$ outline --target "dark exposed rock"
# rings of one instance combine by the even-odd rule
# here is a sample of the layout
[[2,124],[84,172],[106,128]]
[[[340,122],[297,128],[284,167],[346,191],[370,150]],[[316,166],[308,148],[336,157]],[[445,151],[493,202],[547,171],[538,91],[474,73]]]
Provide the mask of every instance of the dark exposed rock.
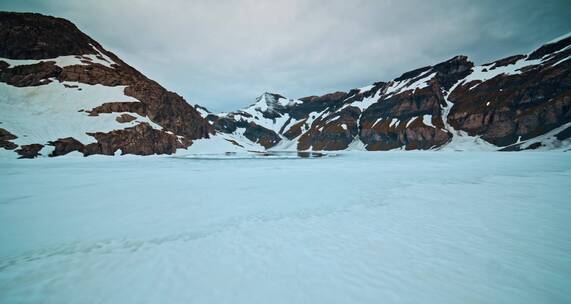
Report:
[[466,56],[457,56],[449,60],[438,64],[431,69],[436,72],[436,79],[438,83],[444,90],[448,90],[456,83],[460,80],[464,78],[471,73],[471,70],[474,66],[474,64],[468,60]]
[[300,98],[299,100],[306,102],[324,103],[328,103],[342,101],[347,98],[349,94],[345,92],[343,92],[337,91],[339,92],[330,93],[320,96],[311,96]]
[[96,139],[98,143],[92,143],[84,146],[84,155],[87,156],[95,154],[114,155],[116,151],[121,150],[121,154],[151,155],[152,154],[170,154],[175,153],[177,148],[187,148],[193,142],[187,141],[181,142],[176,135],[152,128],[148,123],[141,123],[136,126],[104,133],[103,132],[87,133]]
[[93,85],[100,84],[106,86],[130,85],[138,81],[143,81],[145,77],[134,70],[135,69],[124,67],[123,65],[112,68],[98,64],[90,64],[88,65],[73,65],[64,67],[58,77],[58,81],[77,82]]
[[266,148],[270,148],[274,146],[281,141],[281,137],[273,131],[253,123],[250,123],[245,132],[244,131],[244,136],[253,142],[258,143]]
[[432,66],[428,66],[404,73],[404,74],[394,80],[395,82],[409,80],[411,83],[430,74],[435,73],[435,78],[439,86],[447,90],[459,80],[469,75],[474,64],[468,60],[466,56],[457,56],[447,61]]
[[133,116],[125,113],[117,117],[116,116],[116,121],[120,123],[127,123],[136,120],[136,117]]
[[[360,118],[360,126],[359,137],[368,150],[389,150],[403,147],[407,149],[426,149],[438,147],[448,142],[451,136],[444,128],[441,106],[445,103],[441,90],[441,85],[436,78],[426,87],[412,91],[408,90],[396,95],[392,95],[381,102],[375,103],[365,110]],[[431,115],[433,124],[436,128],[424,125],[422,115]],[[391,126],[393,120],[399,121]]]
[[24,159],[29,158],[27,159],[38,157],[36,156],[42,155],[38,152],[44,147],[44,145],[38,144],[32,144],[28,145],[21,145],[19,149],[15,150],[20,156],[19,159]]
[[312,125],[310,130],[302,135],[298,142],[298,150],[306,150],[310,149],[317,150],[345,150],[358,134],[358,129],[357,124],[360,113],[360,109],[353,107],[347,107],[338,113],[324,120],[320,119],[316,120]]
[[287,139],[292,140],[302,134],[302,128],[306,122],[307,119],[305,119],[298,122],[296,123],[290,127],[287,131],[283,132],[283,134]]
[[440,106],[444,101],[439,88],[435,85],[423,88],[413,91],[406,91],[400,94],[393,95],[381,102],[375,103],[365,110],[361,118],[361,123],[372,122],[376,121],[379,118],[396,118],[400,120],[406,120],[411,117],[421,115],[440,115]]
[[[415,150],[417,149],[424,150],[441,146],[450,140],[452,136],[448,132],[441,129],[428,126],[424,124],[422,119],[420,117],[413,120],[411,124],[407,127],[405,132],[404,141],[407,142],[405,146],[406,150]],[[437,120],[441,117],[433,117],[433,120]]]
[[[443,95],[443,90],[447,90],[459,80],[470,74],[473,64],[464,56],[458,56],[436,65],[422,68],[405,73],[394,81],[406,81],[410,84],[434,73],[434,78],[428,81],[426,87],[408,90],[382,97],[382,101],[374,103],[363,112],[359,119],[359,138],[366,146],[367,150],[389,150],[398,148],[413,149],[427,149],[439,147],[447,143],[452,136],[448,131],[444,130],[444,124],[442,118],[442,107],[446,105]],[[432,117],[431,126],[424,125],[422,115],[428,115]],[[393,120],[399,123],[392,124]]]
[[393,81],[403,81],[403,80],[415,78],[419,76],[432,68],[431,66],[427,66],[425,67],[419,68],[414,70],[403,73],[400,77],[398,77]]
[[48,61],[46,62],[41,62],[36,64],[16,66],[12,68],[0,68],[0,81],[18,87],[38,86],[47,84],[51,82],[50,78],[57,77],[63,69],[55,65],[55,62]]
[[528,58],[530,60],[539,59],[543,57],[548,54],[561,50],[566,47],[570,45],[571,45],[571,36],[568,37],[560,40],[556,42],[547,44],[541,47],[530,54]]
[[290,116],[298,120],[301,119],[307,118],[308,115],[313,112],[321,112],[327,108],[338,107],[342,106],[345,100],[350,94],[343,92],[333,92],[335,93],[326,94],[322,96],[312,96],[301,98],[300,99],[303,103],[296,105],[289,110]]
[[571,62],[567,61],[553,67],[544,65],[518,74],[492,78],[474,87],[473,84],[465,84],[457,87],[449,96],[449,100],[454,103],[448,118],[449,122],[454,128],[466,131],[471,135],[481,135],[483,139],[499,146],[506,146],[514,143],[520,138],[524,140],[543,134],[570,121],[571,121]]
[[515,56],[510,56],[493,62],[486,64],[482,65],[489,67],[488,70],[493,70],[499,67],[501,67],[509,65],[514,64],[518,61],[526,57],[526,55],[513,55]]
[[7,150],[13,150],[15,149],[19,146],[15,144],[10,141],[17,138],[17,137],[8,131],[2,128],[0,128],[0,148],[3,148]]
[[243,134],[246,138],[255,143],[258,143],[267,149],[273,147],[281,141],[281,137],[274,131],[259,125],[254,122],[249,122],[245,120],[234,117],[236,116],[226,117],[219,117],[215,115],[209,115],[208,118],[212,123],[215,129],[220,132],[227,133],[233,133],[239,128],[245,129]]
[[208,117],[210,121],[212,121],[214,128],[218,131],[225,133],[231,133],[235,132],[237,128],[236,121],[233,119],[225,117],[220,117],[220,118],[214,115],[209,115]]
[[71,152],[76,151],[83,153],[84,151],[84,145],[80,142],[73,138],[69,137],[68,138],[64,138],[49,142],[49,145],[54,146],[54,150],[48,155],[51,157],[65,155]]
[[201,117],[199,113],[180,96],[177,94],[166,90],[155,82],[150,80],[143,81],[125,88],[125,94],[133,97],[143,102],[146,106],[147,116],[154,122],[160,125],[167,130],[173,132],[178,135],[184,136],[190,139],[204,138],[208,138],[209,134],[213,133],[213,128],[206,120]]
[[145,104],[138,102],[108,102],[94,108],[88,111],[90,116],[96,116],[101,113],[125,112],[137,113],[141,116],[146,116],[146,108]]
[[534,150],[539,148],[543,146],[544,145],[540,142],[535,142],[537,143],[534,143],[530,145],[525,149],[527,150]]
[[555,135],[557,139],[562,140],[568,139],[571,138],[571,127],[569,127],[564,130],[560,132]]
[[196,104],[194,106],[195,109],[205,111],[203,112],[210,113],[210,111],[206,108],[200,105]]
[[[391,126],[392,119],[386,119],[373,125],[367,123],[361,128],[360,138],[365,145],[367,150],[378,150],[385,151],[400,148],[404,148],[407,150],[420,149],[424,150],[441,146],[450,140],[451,136],[448,132],[440,128],[425,125],[421,117],[412,117],[405,121],[402,121]],[[442,118],[433,116],[432,119],[432,125],[437,126],[438,122]]]
[[53,58],[66,55],[71,55],[94,54],[95,52],[89,44],[98,45],[98,44],[80,31],[70,22],[64,19],[52,17],[31,13],[20,13],[0,12],[0,57],[12,59],[40,59]]

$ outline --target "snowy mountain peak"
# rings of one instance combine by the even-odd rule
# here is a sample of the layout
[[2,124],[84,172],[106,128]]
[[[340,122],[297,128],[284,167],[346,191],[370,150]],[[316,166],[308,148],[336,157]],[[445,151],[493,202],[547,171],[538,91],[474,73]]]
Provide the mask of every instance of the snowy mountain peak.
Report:
[[281,95],[273,93],[266,92],[260,96],[256,99],[254,104],[253,104],[248,108],[256,110],[263,113],[268,112],[273,113],[283,111],[287,103],[287,99]]

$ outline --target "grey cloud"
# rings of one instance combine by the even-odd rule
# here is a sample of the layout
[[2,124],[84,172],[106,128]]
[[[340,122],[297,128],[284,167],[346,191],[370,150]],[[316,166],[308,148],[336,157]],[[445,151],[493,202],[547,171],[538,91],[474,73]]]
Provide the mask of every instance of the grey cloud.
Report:
[[571,1],[564,0],[540,1],[509,0],[499,1],[440,0],[434,1],[413,0],[405,1],[308,1],[294,0],[262,1],[258,0],[218,1],[82,0],[19,0],[0,4],[1,10],[35,11],[67,18],[106,47],[155,80],[186,97],[190,102],[202,104],[215,111],[226,111],[242,107],[264,91],[275,91],[290,97],[299,97],[362,86],[381,80],[389,80],[408,70],[442,61],[458,54],[465,54],[478,64],[512,54],[526,52],[544,42],[571,30]]

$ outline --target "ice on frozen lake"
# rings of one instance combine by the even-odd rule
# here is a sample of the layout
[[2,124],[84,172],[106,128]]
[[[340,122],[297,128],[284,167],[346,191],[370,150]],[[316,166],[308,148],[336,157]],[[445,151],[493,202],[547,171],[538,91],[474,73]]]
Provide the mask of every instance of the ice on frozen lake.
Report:
[[464,153],[442,152],[372,153],[352,152],[312,158],[286,157],[213,157],[103,157],[20,160],[0,160],[0,303],[490,303],[569,303],[571,283],[571,153]]

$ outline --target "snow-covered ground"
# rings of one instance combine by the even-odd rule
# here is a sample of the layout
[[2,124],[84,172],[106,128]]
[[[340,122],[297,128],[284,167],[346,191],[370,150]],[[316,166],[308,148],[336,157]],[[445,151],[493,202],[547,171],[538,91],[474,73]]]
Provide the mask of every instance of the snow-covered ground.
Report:
[[243,159],[209,159],[169,157],[69,157],[29,160],[0,160],[0,303],[409,303],[571,303],[571,154],[556,152],[511,153],[397,152],[345,152],[333,157],[306,159],[277,158]]

